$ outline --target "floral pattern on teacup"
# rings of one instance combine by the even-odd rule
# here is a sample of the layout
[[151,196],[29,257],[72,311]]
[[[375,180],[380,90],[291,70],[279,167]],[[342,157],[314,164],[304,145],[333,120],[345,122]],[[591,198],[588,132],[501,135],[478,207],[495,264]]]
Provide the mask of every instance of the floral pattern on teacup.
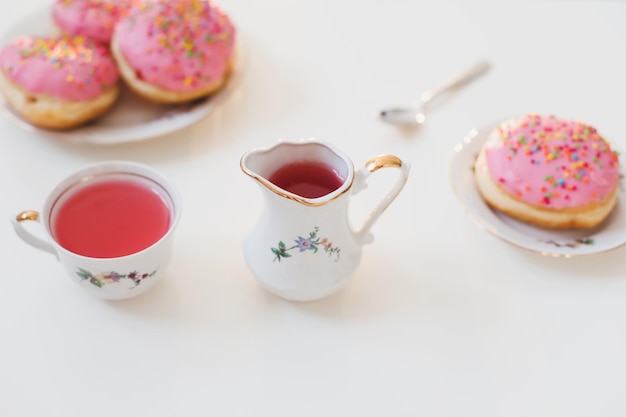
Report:
[[92,284],[100,288],[101,288],[108,284],[118,283],[122,280],[130,280],[134,282],[135,286],[139,285],[141,281],[156,274],[158,269],[153,271],[150,273],[140,273],[135,271],[125,274],[121,274],[114,271],[106,271],[95,274],[82,268],[78,268],[77,275],[83,280],[87,280]]
[[300,253],[308,251],[313,251],[313,253],[317,253],[320,247],[330,256],[335,256],[335,262],[339,260],[340,254],[340,247],[334,247],[328,238],[322,238],[318,237],[319,227],[315,226],[313,231],[309,233],[308,237],[297,236],[299,237],[293,241],[296,243],[291,247],[287,247],[283,241],[280,241],[277,248],[273,247],[270,249],[275,256],[274,261],[278,260],[280,262],[282,258],[287,258],[293,256],[287,252],[296,249],[298,249]]

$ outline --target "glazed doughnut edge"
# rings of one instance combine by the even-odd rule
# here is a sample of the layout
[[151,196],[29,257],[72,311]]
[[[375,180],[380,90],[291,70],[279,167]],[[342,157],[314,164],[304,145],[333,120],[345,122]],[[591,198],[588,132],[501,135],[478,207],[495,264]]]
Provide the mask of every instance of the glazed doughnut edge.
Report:
[[617,182],[609,197],[602,203],[593,202],[580,207],[561,209],[550,209],[528,204],[511,195],[492,179],[488,171],[484,146],[477,158],[474,168],[474,174],[478,190],[484,200],[490,207],[514,218],[539,227],[554,229],[589,229],[598,225],[606,219],[616,205],[619,187]]
[[233,70],[235,53],[233,53],[228,63],[227,69],[220,78],[200,89],[186,92],[177,92],[164,89],[156,86],[139,78],[138,74],[126,60],[120,48],[115,33],[110,45],[112,54],[118,65],[119,72],[126,84],[137,94],[155,103],[172,104],[184,103],[205,97],[220,90],[225,84]]
[[61,101],[45,94],[30,94],[21,87],[7,79],[5,75],[0,71],[0,89],[9,105],[22,117],[31,123],[39,127],[58,130],[68,129],[82,125],[102,115],[110,109],[119,96],[120,87],[116,84],[94,99],[86,101]]

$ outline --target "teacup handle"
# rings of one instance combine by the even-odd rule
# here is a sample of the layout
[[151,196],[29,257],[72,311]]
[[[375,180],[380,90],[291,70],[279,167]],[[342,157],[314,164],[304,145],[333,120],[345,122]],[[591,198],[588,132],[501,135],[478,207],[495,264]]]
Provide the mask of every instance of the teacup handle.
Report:
[[39,213],[36,211],[23,211],[16,216],[12,221],[13,226],[18,236],[27,243],[34,247],[52,254],[58,259],[58,255],[51,243],[34,235],[27,230],[22,223],[25,221],[35,221],[39,223]]
[[363,243],[368,243],[372,241],[373,237],[369,232],[373,225],[402,190],[408,178],[410,168],[410,164],[393,155],[387,154],[383,154],[375,157],[367,161],[363,167],[356,171],[353,186],[353,195],[366,188],[366,179],[373,173],[382,168],[395,168],[400,169],[400,175],[393,187],[380,201],[368,215],[361,227],[355,233],[356,237]]

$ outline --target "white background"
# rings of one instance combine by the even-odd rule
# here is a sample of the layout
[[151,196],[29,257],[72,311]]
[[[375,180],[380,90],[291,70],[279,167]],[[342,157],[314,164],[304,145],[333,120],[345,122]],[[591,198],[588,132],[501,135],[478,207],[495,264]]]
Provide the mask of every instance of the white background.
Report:
[[[246,55],[245,75],[238,90],[215,112],[193,126],[164,137],[112,146],[70,144],[26,132],[5,118],[0,118],[0,210],[1,286],[0,295],[0,417],[199,416],[622,416],[626,415],[626,247],[595,256],[569,259],[546,257],[508,245],[471,222],[452,193],[448,173],[454,147],[469,130],[512,115],[535,112],[582,120],[596,126],[617,150],[626,150],[626,2],[612,1],[222,0],[221,4],[237,23]],[[376,241],[365,247],[362,264],[347,286],[331,297],[312,303],[291,303],[267,294],[244,265],[241,244],[263,204],[258,187],[238,168],[241,155],[251,148],[303,137],[315,137],[331,142],[351,157],[357,167],[378,153],[393,153],[413,163],[406,188],[373,228]],[[40,209],[47,193],[64,177],[87,164],[112,159],[128,159],[154,166],[177,185],[183,201],[183,214],[177,232],[174,257],[163,281],[148,294],[123,302],[96,301],[69,280],[55,258],[24,244],[15,234],[8,219],[24,209]],[[380,122],[375,115],[381,106],[405,104],[482,57],[492,62],[493,70],[433,110],[425,127],[405,133]],[[10,28],[23,17],[51,5],[48,0],[22,0],[0,4],[0,28]],[[366,209],[355,200],[355,216]]]

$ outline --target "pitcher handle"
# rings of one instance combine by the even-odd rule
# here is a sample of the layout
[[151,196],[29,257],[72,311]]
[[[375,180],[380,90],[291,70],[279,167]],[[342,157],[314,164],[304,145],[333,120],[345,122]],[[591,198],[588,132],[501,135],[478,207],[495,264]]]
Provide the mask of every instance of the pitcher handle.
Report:
[[41,224],[39,218],[39,213],[36,211],[23,211],[16,216],[12,221],[13,226],[18,236],[24,241],[34,247],[52,254],[58,259],[58,255],[51,243],[34,235],[25,228],[22,222],[27,221],[35,221]]
[[355,174],[353,194],[355,194],[366,188],[366,179],[373,173],[382,168],[396,168],[400,170],[400,175],[393,187],[380,201],[367,216],[360,229],[355,232],[356,238],[363,243],[369,243],[373,240],[373,236],[369,232],[371,228],[381,215],[388,207],[402,190],[408,178],[410,168],[410,164],[396,156],[389,154],[383,154],[375,157],[367,161]]

